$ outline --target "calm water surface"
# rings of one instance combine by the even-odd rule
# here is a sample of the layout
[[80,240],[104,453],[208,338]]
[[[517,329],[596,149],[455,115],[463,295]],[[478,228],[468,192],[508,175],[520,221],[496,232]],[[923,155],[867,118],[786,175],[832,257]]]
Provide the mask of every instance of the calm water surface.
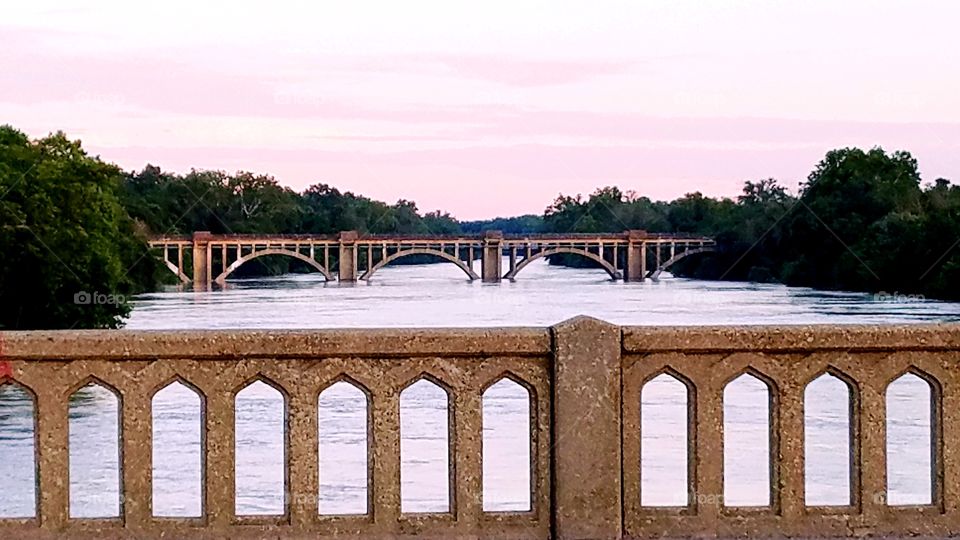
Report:
[[[585,313],[618,324],[652,325],[912,323],[960,320],[960,303],[879,300],[867,294],[827,292],[762,284],[705,282],[670,278],[642,283],[609,282],[601,270],[553,268],[539,261],[526,268],[515,281],[492,285],[468,282],[454,265],[404,266],[382,268],[370,284],[328,285],[316,274],[231,282],[225,291],[201,292],[170,290],[137,298],[128,329],[292,328],[450,326],[543,326]],[[111,516],[119,513],[118,403],[111,391],[90,385],[73,396],[70,409],[70,504],[73,517]],[[367,513],[367,400],[362,391],[344,382],[328,388],[319,398],[320,480],[317,489],[317,512],[332,514]],[[201,514],[201,398],[187,386],[176,382],[154,396],[154,511],[159,516],[192,516]],[[278,391],[259,381],[239,393],[236,404],[237,513],[242,514],[278,514],[284,509],[283,399]],[[401,491],[403,512],[449,511],[447,394],[424,379],[401,394]],[[526,390],[510,381],[499,381],[483,395],[484,507],[488,510],[526,510],[530,504],[530,406]],[[663,374],[642,389],[641,500],[644,505],[685,505],[687,498],[686,386]],[[768,505],[769,469],[756,464],[766,462],[769,451],[767,389],[761,381],[744,375],[725,389],[725,502],[732,505]],[[828,374],[806,388],[806,491],[809,504],[846,504],[849,497],[849,390],[843,381]],[[908,375],[888,387],[888,499],[891,504],[916,504],[930,501],[930,388],[922,379]],[[35,515],[33,407],[27,394],[11,385],[0,386],[0,475],[6,488],[0,491],[0,517],[22,517]]]

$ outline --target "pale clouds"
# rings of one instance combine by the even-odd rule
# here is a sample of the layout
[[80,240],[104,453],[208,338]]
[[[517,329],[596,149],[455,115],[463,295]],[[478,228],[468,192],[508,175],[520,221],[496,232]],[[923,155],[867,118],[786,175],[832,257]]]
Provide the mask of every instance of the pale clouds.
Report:
[[541,211],[558,192],[575,193],[612,183],[661,199],[696,190],[715,195],[735,195],[744,180],[776,175],[793,188],[829,148],[853,145],[912,150],[929,181],[941,175],[960,181],[960,50],[950,41],[960,10],[953,2],[695,2],[496,2],[482,3],[169,2],[146,7],[131,2],[95,2],[68,8],[42,1],[6,7],[0,27],[0,118],[36,136],[62,128],[105,158],[136,169],[149,162],[180,171],[195,167],[268,171],[297,190],[319,180],[386,200],[414,199],[425,209],[443,208],[465,218]]

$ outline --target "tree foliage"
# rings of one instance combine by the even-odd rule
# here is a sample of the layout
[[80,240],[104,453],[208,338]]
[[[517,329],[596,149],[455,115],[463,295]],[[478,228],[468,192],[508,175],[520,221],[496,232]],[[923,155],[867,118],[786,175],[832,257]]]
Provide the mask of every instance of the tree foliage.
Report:
[[152,286],[158,274],[158,264],[121,204],[118,195],[122,185],[122,173],[117,167],[86,155],[78,141],[70,141],[62,132],[31,142],[23,133],[4,125],[0,130],[0,292],[0,327],[10,329],[94,327],[118,327],[129,310],[126,299],[131,295]]
[[[598,190],[586,198],[560,195],[544,213],[545,230],[551,232],[613,232],[641,228],[653,232],[685,232],[709,236],[718,240],[718,253],[682,260],[675,272],[697,278],[781,282],[786,284],[822,288],[926,295],[938,298],[960,299],[960,245],[960,188],[943,179],[923,188],[916,160],[907,152],[886,153],[878,147],[868,151],[851,148],[830,151],[802,185],[798,196],[792,196],[774,178],[745,183],[742,194],[735,199],[713,199],[694,192],[671,202],[657,202],[609,187]],[[573,264],[572,258],[557,258],[560,263]]]

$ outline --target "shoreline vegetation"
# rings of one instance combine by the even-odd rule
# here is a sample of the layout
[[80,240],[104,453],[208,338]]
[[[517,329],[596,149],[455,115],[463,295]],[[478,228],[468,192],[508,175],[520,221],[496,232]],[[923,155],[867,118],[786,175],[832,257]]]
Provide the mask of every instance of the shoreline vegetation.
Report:
[[[413,201],[381,202],[318,182],[300,193],[282,186],[273,176],[198,170],[176,175],[151,165],[131,173],[84,152],[80,143],[59,132],[34,141],[10,126],[0,126],[0,313],[0,329],[117,328],[131,310],[125,298],[170,283],[172,276],[150,252],[145,240],[148,234],[188,234],[201,230],[215,233],[316,234],[353,230],[377,234],[467,234],[495,230],[512,233],[621,232],[628,229],[693,233],[717,239],[717,252],[683,260],[673,269],[676,275],[698,279],[770,282],[832,290],[880,292],[960,301],[960,188],[944,178],[922,183],[916,160],[908,152],[850,148],[829,151],[793,195],[775,178],[745,182],[742,194],[733,198],[711,198],[695,192],[671,201],[653,201],[637,192],[603,186],[588,196],[559,195],[541,214],[462,222],[444,211],[421,212]],[[243,267],[241,275],[268,275],[303,270],[295,260],[271,257]],[[550,264],[585,265],[590,262],[574,256],[554,257]],[[113,298],[110,302],[77,301],[77,298]]]

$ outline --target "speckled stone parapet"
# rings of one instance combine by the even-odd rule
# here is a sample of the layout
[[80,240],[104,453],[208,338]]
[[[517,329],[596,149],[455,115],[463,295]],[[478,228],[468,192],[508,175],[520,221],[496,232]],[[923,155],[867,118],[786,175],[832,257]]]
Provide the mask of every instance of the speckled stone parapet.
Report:
[[551,350],[550,329],[528,328],[454,328],[448,329],[344,329],[313,331],[282,330],[262,331],[44,331],[0,332],[4,358],[25,360],[96,359],[119,360],[185,358],[198,359],[269,358],[273,359],[340,356],[365,357],[482,356],[504,354],[515,356],[548,356]]
[[620,410],[621,379],[620,374],[621,333],[619,327],[588,317],[579,317],[554,326],[553,402],[554,494],[555,531],[559,539],[619,539],[622,532]]
[[677,351],[688,352],[734,352],[739,351],[772,352],[843,350],[874,351],[915,350],[960,350],[960,324],[919,324],[915,325],[815,325],[769,326],[657,327],[625,327],[623,333],[624,351],[644,353]]
[[[0,538],[336,538],[586,538],[785,537],[816,538],[956,536],[960,531],[960,325],[669,328],[619,327],[581,316],[551,328],[414,329],[144,332],[108,331],[0,333],[0,383],[14,382],[31,392],[36,402],[38,518],[27,520],[0,520]],[[114,391],[121,401],[122,517],[108,520],[69,519],[67,397],[92,380]],[[287,418],[287,497],[285,514],[267,519],[234,515],[234,404],[236,393],[257,379],[272,385],[284,396]],[[181,381],[203,396],[204,505],[202,518],[163,519],[152,516],[152,396],[173,381]],[[369,514],[360,516],[321,516],[318,511],[318,395],[323,389],[343,379],[360,388],[369,399]],[[430,378],[450,395],[451,511],[439,514],[405,514],[400,512],[399,393],[419,378]],[[531,395],[531,511],[511,513],[482,511],[482,392],[505,376],[524,386]],[[687,386],[689,504],[678,508],[646,507],[640,504],[640,395],[645,382],[666,373]],[[770,390],[771,505],[759,509],[723,506],[723,388],[744,372],[759,378]],[[804,500],[804,393],[807,383],[828,372],[848,384],[851,398],[851,503],[847,507],[807,507]],[[886,386],[907,372],[931,385],[933,487],[931,505],[894,507],[886,505]]]
[[[625,536],[641,538],[666,537],[794,537],[798,538],[952,536],[960,531],[960,414],[960,325],[883,326],[692,327],[674,328],[629,327],[623,329],[623,463],[639,464],[641,432],[639,400],[644,383],[661,374],[668,374],[688,387],[689,504],[679,508],[644,507],[640,504],[640,467],[627,465],[623,468]],[[770,393],[770,506],[740,508],[723,505],[723,390],[728,383],[746,372],[766,384]],[[928,382],[931,389],[933,471],[932,504],[920,506],[887,506],[886,501],[886,386],[908,372]],[[847,384],[850,392],[851,460],[850,505],[834,507],[812,507],[805,504],[804,393],[806,385],[827,372]]]

